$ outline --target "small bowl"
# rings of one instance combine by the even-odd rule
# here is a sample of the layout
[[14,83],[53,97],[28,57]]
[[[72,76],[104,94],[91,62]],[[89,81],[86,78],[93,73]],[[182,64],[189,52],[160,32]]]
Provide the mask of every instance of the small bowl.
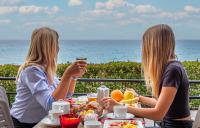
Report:
[[61,128],[78,128],[78,126],[80,122],[80,117],[79,119],[78,115],[74,114],[63,114],[65,115],[61,115],[60,118],[60,122]]

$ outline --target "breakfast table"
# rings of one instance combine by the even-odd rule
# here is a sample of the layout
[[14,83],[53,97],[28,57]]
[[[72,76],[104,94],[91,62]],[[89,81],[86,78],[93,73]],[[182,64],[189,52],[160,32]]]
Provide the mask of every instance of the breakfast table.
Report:
[[[102,97],[109,97],[109,90],[106,86],[102,86],[97,89],[97,95],[87,95],[86,97],[82,96],[81,96],[77,98],[71,98],[73,99],[69,101],[60,100],[52,104],[52,110],[50,110],[48,115],[42,119],[39,123],[34,126],[33,128],[58,128],[62,127],[60,125],[74,128],[78,126],[78,128],[84,128],[84,126],[88,128],[97,128],[93,126],[97,126],[99,128],[111,128],[114,126],[123,127],[129,125],[134,125],[134,127],[140,128],[144,128],[145,124],[145,122],[144,118],[135,117],[132,113],[127,113],[127,105],[130,105],[134,107],[142,107],[137,103],[139,102],[135,102],[134,96],[131,91],[126,91],[124,94],[125,100],[121,100],[125,102],[123,102],[119,105],[114,106],[113,111],[114,112],[109,112],[102,107],[101,101]],[[66,112],[71,114],[61,114],[56,116],[55,117],[56,113],[51,114],[50,112],[59,110],[63,110],[61,109],[66,110],[68,111]],[[113,99],[118,98],[119,94],[123,95],[119,90],[118,90],[111,92],[111,96]],[[93,124],[89,124],[93,121],[97,121]],[[95,98],[90,98],[94,96]],[[131,127],[126,127],[129,128],[133,128]],[[116,93],[115,95],[113,94]]]
[[[38,123],[38,124],[33,127],[34,128],[62,128],[59,126],[49,126],[45,124],[44,124],[41,122]],[[144,122],[144,118],[142,118],[136,117],[138,118],[134,118],[134,120],[139,120],[143,122]],[[85,127],[81,124],[77,127],[79,128],[83,128]],[[102,128],[103,128],[104,124],[102,124]]]
[[[34,128],[61,128],[61,126],[50,126],[46,124],[45,125],[42,121],[42,119],[38,124],[33,127]],[[131,119],[128,120],[133,120],[142,122],[142,125],[145,125],[141,128],[147,128],[144,126],[148,126],[150,124],[146,124],[145,119],[140,117],[134,117]],[[100,122],[102,123],[101,128],[106,128],[104,126],[105,124],[104,123],[109,120],[109,121],[113,121],[111,120],[115,121],[119,121],[121,120],[117,120],[109,118],[105,116],[102,118],[101,118]],[[84,124],[83,126],[81,122],[78,127],[79,128],[84,128]],[[47,118],[46,116],[45,118]]]
[[[33,127],[34,128],[61,128],[61,126],[51,126],[46,124],[42,122],[42,119],[38,124]],[[130,120],[134,120],[141,121],[144,125],[145,127],[145,123],[146,123],[144,119],[144,118],[139,117],[135,117]],[[114,120],[110,118],[106,118],[104,115],[104,118],[101,119],[102,124],[102,128],[104,128],[104,121],[107,120]],[[84,128],[84,126],[80,123],[78,127],[79,128]],[[47,117],[48,116],[44,117],[47,118]],[[147,126],[149,125],[147,124],[146,124]],[[140,105],[139,106],[140,108]]]
[[[61,126],[54,126],[48,125],[44,123],[43,122],[42,120],[45,120],[43,119],[48,118],[48,116],[46,116],[46,117],[41,120],[38,124],[37,124],[32,128],[61,128]],[[148,126],[150,124],[146,124],[145,119],[140,117],[134,117],[130,119],[127,120],[134,120],[142,122],[142,125],[143,123],[144,127],[141,128],[147,128],[144,126]],[[101,128],[106,128],[104,127],[104,123],[107,119],[107,121],[110,120],[114,120],[116,119],[112,119],[105,116],[105,115],[109,115],[108,114],[108,111],[107,114],[104,113],[103,119],[102,117],[99,121],[103,124],[102,125]],[[78,127],[79,128],[84,128],[84,127],[81,122]],[[140,108],[140,105],[139,106]]]
[[44,124],[41,122],[38,123],[38,124],[33,127],[34,128],[54,128],[52,126],[48,126]]

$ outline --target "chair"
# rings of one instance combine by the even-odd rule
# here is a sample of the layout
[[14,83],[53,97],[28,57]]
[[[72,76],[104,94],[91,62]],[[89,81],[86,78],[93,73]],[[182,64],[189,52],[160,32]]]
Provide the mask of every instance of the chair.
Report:
[[195,120],[193,123],[193,127],[191,128],[200,128],[200,105],[196,115]]
[[5,88],[2,86],[0,86],[0,99],[4,100],[7,104],[9,106],[8,98],[6,92]]
[[8,105],[4,100],[0,99],[0,128],[14,128],[13,122],[11,118],[9,109]]
[[14,128],[13,122],[10,115],[9,106],[8,98],[6,92],[5,88],[2,86],[0,86],[0,128]]

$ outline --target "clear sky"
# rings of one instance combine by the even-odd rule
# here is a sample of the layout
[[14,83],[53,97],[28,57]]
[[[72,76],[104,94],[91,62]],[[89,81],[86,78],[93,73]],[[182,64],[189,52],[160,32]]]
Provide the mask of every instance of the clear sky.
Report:
[[173,29],[175,33],[176,39],[200,39],[200,0],[0,0],[0,39],[30,39],[31,34],[34,29],[39,27],[46,26],[53,28],[59,33],[61,39],[78,39],[76,40],[87,39],[141,39],[143,33],[149,26],[162,23],[169,24]]

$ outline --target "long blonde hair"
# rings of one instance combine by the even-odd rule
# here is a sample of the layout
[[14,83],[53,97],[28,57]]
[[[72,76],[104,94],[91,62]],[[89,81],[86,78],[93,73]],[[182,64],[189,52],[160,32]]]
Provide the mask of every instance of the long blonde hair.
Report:
[[169,60],[174,59],[175,59],[175,39],[174,34],[172,30],[169,26],[164,24],[159,24],[161,25],[158,25],[151,27],[147,30],[146,31],[143,36],[142,51],[142,66],[144,74],[146,85],[150,85],[150,86],[152,90],[152,95],[158,99],[160,86],[160,81],[161,81],[165,66],[168,62]]
[[55,30],[45,27],[41,27],[43,28],[35,29],[32,34],[30,47],[25,61],[24,64],[21,65],[18,71],[17,80],[21,71],[22,70],[27,67],[33,65],[40,67],[42,67],[47,75],[48,80],[49,84],[52,84],[53,82],[54,76],[56,72],[57,64],[57,54],[59,50],[58,43],[58,38],[59,38],[58,34]]

